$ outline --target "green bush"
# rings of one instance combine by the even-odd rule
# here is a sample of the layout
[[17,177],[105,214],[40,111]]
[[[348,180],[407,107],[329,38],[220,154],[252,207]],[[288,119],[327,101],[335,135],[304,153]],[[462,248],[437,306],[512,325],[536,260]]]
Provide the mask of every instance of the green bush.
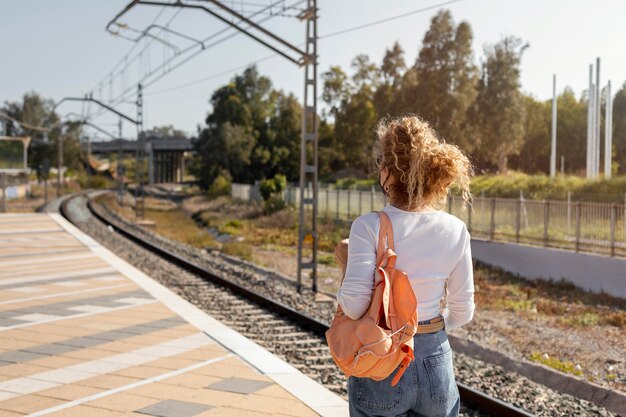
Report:
[[287,182],[285,176],[281,174],[275,174],[274,178],[261,180],[259,186],[259,191],[264,201],[268,201],[274,194],[282,192],[286,187]]
[[231,179],[223,175],[219,175],[213,182],[210,187],[208,191],[209,196],[216,197],[226,195],[230,195],[231,189]]
[[82,189],[87,189],[91,188],[102,189],[109,188],[113,186],[113,184],[111,180],[101,175],[94,175],[92,176],[84,174],[80,174],[76,176],[76,180]]
[[264,213],[268,215],[282,210],[287,207],[287,203],[283,199],[278,197],[273,196],[263,202]]
[[[553,179],[546,175],[530,175],[519,172],[512,171],[505,175],[480,175],[473,178],[471,185],[471,192],[476,197],[486,197],[519,198],[521,189],[525,199],[533,199],[566,200],[568,191],[572,193],[572,201],[623,202],[626,191],[626,176],[614,177],[608,180],[602,179],[589,180],[576,176],[570,176],[558,175]],[[451,192],[456,193],[455,186]]]
[[335,187],[338,189],[354,189],[363,191],[367,191],[371,190],[372,186],[376,184],[376,180],[372,179],[358,179],[351,177],[344,178],[336,180]]

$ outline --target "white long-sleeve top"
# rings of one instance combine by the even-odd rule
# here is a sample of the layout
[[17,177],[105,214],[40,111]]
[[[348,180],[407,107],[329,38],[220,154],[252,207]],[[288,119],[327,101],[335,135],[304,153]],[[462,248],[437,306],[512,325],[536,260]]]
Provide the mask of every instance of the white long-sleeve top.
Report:
[[[393,227],[395,251],[397,255],[396,268],[407,273],[418,302],[418,321],[424,321],[442,314],[447,330],[455,329],[471,321],[475,307],[474,302],[473,268],[471,254],[470,235],[464,222],[458,218],[443,211],[408,212],[392,206],[388,206],[383,209],[389,216]],[[377,213],[373,212],[358,217],[353,223],[349,234],[348,257],[345,278],[337,294],[337,299],[345,313],[352,319],[358,319],[368,310],[374,287],[374,273],[376,266],[376,252],[380,221]],[[447,282],[447,307],[440,306],[440,301],[444,295]]]

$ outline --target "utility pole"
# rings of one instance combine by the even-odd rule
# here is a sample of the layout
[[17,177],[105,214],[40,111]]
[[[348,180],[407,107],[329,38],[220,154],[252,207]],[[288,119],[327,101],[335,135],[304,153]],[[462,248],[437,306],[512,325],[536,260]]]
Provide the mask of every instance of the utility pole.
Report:
[[604,171],[604,175],[605,179],[611,178],[612,158],[612,107],[613,105],[611,89],[611,83],[609,79],[607,86],[606,93],[605,116],[605,148]]
[[600,76],[600,60],[599,56],[596,60],[596,87],[595,94],[596,92],[595,109],[596,113],[595,120],[595,149],[594,178],[597,178],[599,174],[600,158],[600,135],[601,113],[601,99]]
[[121,206],[123,203],[123,179],[125,172],[125,168],[123,162],[123,154],[122,123],[122,119],[120,116],[118,123],[118,162],[117,166],[118,192],[118,201]]
[[557,115],[557,109],[556,86],[556,73],[553,76],[553,88],[552,111],[552,115],[551,138],[551,146],[550,169],[550,177],[555,179],[556,173],[556,147]]
[[593,113],[593,105],[592,107],[593,99],[593,64],[590,64],[589,69],[588,95],[587,100],[588,100],[587,107],[587,139],[586,162],[586,178],[588,179],[592,178],[591,172],[592,170],[591,160],[592,152],[592,143],[593,119],[592,115]]
[[[305,54],[314,58],[306,62],[304,66],[305,74],[303,123],[301,142],[300,175],[299,233],[298,238],[298,257],[297,286],[299,293],[301,290],[303,269],[311,269],[312,290],[317,293],[317,253],[318,241],[317,226],[318,204],[318,161],[317,82],[317,0],[307,0],[307,8],[301,19],[306,21]],[[303,252],[305,242],[310,242],[312,247],[310,259],[305,260]],[[305,192],[308,176],[312,182],[312,196],[305,198]],[[308,207],[312,211],[311,225],[306,224],[305,212]]]
[[58,157],[58,161],[57,170],[58,168],[57,177],[57,198],[61,197],[62,193],[62,176],[63,154],[63,127],[61,126],[57,140]]
[[139,82],[137,92],[137,125],[136,123],[137,131],[136,165],[135,173],[138,184],[135,190],[135,204],[136,210],[135,215],[142,219],[144,218],[145,210],[144,204],[145,200],[143,184],[143,155],[144,151],[143,136],[143,89],[141,84]]

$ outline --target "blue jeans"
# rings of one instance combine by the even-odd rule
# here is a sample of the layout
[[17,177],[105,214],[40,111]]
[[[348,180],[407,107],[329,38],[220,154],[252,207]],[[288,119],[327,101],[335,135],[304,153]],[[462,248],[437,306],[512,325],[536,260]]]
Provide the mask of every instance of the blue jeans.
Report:
[[416,334],[414,340],[415,358],[410,364],[396,386],[392,387],[390,383],[394,376],[396,371],[384,380],[377,381],[367,378],[349,377],[348,384],[349,408],[351,417],[445,417],[458,416],[460,407],[460,399],[453,368],[452,353],[446,333],[443,329],[434,333]]

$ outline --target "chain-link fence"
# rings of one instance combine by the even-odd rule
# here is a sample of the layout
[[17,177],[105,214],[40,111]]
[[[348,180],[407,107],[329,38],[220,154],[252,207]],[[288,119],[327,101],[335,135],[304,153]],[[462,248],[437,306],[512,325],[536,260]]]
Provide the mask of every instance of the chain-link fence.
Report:
[[[516,199],[475,197],[465,210],[461,212],[462,198],[451,195],[448,199],[445,210],[465,222],[472,236],[497,241],[522,243],[557,248],[599,253],[612,256],[626,256],[626,204],[584,202],[580,201],[526,200],[522,197]],[[375,189],[369,191],[338,189],[322,184],[318,192],[318,215],[334,219],[350,221],[363,214],[380,209],[388,204],[383,194]],[[259,200],[258,185],[232,184],[231,197],[248,201]],[[288,204],[298,207],[300,196],[300,190],[298,186],[288,185],[282,196]],[[312,188],[307,188],[303,198],[312,198]]]

